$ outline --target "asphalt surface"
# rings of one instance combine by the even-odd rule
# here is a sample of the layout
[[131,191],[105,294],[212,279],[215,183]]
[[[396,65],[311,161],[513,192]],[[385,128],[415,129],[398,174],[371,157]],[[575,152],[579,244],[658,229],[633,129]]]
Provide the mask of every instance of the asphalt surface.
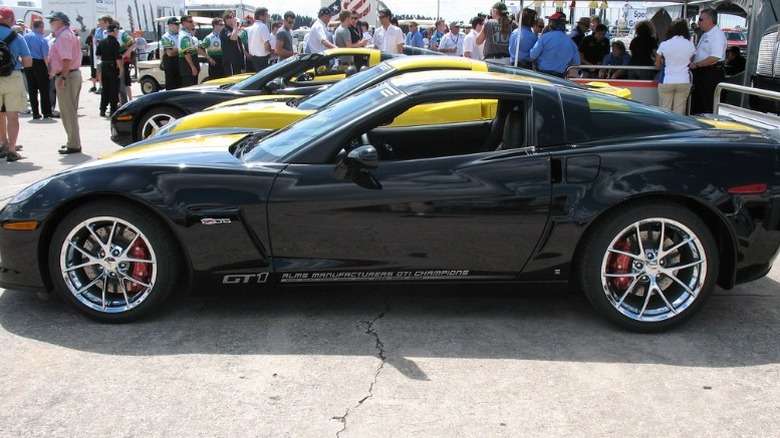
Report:
[[[730,291],[718,289],[702,312],[684,326],[665,334],[641,335],[624,332],[598,317],[580,295],[556,291],[534,290],[521,292],[510,286],[299,288],[204,298],[173,297],[155,317],[127,325],[99,325],[75,313],[59,299],[40,300],[35,294],[0,289],[0,436],[268,436],[344,437],[603,436],[776,436],[780,426],[780,268],[766,278]],[[119,148],[109,141],[108,120],[98,117],[98,96],[87,92],[85,83],[80,109],[84,154],[62,157],[55,152],[65,136],[59,121],[37,122],[23,115],[20,139],[26,159],[15,163],[0,162],[0,198],[3,204],[27,184],[78,162]]]

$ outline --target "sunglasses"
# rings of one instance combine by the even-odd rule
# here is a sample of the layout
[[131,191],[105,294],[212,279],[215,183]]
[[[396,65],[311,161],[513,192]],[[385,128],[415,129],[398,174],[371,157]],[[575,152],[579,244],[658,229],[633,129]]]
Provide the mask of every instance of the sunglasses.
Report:
[[356,16],[352,16],[351,19],[353,19],[357,20],[359,18]]
[[378,18],[383,19],[383,18],[387,18],[387,16],[385,15],[379,15]]
[[181,22],[186,23],[192,23],[195,21],[191,20],[184,20]]

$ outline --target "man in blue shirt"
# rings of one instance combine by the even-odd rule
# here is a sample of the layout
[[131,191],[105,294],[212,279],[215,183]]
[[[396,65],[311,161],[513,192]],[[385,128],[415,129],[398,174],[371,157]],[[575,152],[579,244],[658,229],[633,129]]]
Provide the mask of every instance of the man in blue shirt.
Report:
[[568,66],[573,65],[579,65],[581,60],[579,52],[577,47],[570,37],[565,33],[566,19],[565,13],[557,12],[552,15],[545,18],[549,20],[551,30],[540,37],[530,52],[530,58],[532,61],[536,60],[538,69],[541,72],[559,77],[565,77]]
[[0,76],[0,158],[5,158],[9,163],[23,158],[16,152],[16,142],[19,131],[19,112],[25,108],[27,96],[25,92],[24,81],[22,75],[22,68],[31,66],[32,62],[29,50],[25,41],[11,29],[15,19],[13,10],[7,7],[0,7],[0,39],[7,39],[12,32],[15,36],[8,46],[14,58],[14,69],[9,76]]
[[406,35],[405,40],[405,45],[410,46],[422,48],[424,46],[422,34],[419,30],[418,23],[414,21],[409,23],[409,31]]
[[[537,14],[535,10],[526,7],[522,12],[521,19],[521,27],[516,29],[510,34],[509,43],[510,64],[530,69],[532,69],[533,65],[530,59],[530,51],[538,40],[538,36],[532,28],[537,20]],[[519,48],[518,46],[518,35],[520,38]]]
[[[32,31],[23,37],[28,46],[32,60],[32,66],[25,68],[25,73],[27,78],[29,98],[32,109],[33,119],[49,118],[53,117],[49,90],[50,88],[47,63],[49,54],[49,48],[48,43],[43,35],[44,29],[44,22],[41,20],[34,20]],[[40,93],[40,112],[38,96]]]

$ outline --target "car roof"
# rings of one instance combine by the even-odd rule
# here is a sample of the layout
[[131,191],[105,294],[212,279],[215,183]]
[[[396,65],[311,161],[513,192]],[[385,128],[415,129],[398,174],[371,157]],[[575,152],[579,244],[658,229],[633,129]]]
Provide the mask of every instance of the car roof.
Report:
[[[553,86],[552,83],[539,78],[499,73],[475,71],[429,70],[430,71],[410,72],[388,79],[388,82],[408,95],[415,94],[424,90],[430,90],[439,85],[451,90],[453,82],[462,82],[462,86],[456,86],[455,88],[477,92],[480,84],[503,85],[510,87],[523,89],[530,93],[532,84],[548,86]],[[490,90],[495,91],[494,87]]]
[[409,70],[424,67],[434,67],[458,69],[471,70],[487,71],[487,64],[483,61],[476,60],[462,57],[444,56],[420,55],[418,56],[402,57],[394,58],[384,61],[393,67],[398,70]]

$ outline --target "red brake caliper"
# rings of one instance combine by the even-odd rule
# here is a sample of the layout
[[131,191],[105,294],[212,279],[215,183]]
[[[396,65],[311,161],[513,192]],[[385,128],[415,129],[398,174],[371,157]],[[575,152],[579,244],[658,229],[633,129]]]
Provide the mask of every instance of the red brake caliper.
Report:
[[[151,272],[149,263],[135,262],[131,266],[131,277],[143,283],[148,284]],[[131,258],[147,260],[149,259],[149,252],[147,246],[142,240],[138,239],[130,251]],[[144,287],[137,283],[129,281],[126,281],[126,288],[128,292],[134,293],[140,291]]]
[[[609,265],[612,274],[626,273],[631,269],[631,257],[621,254],[613,254],[611,261]],[[631,281],[631,277],[619,277],[615,278],[612,278],[612,281],[619,290],[623,290],[628,287]],[[627,252],[630,252],[630,246],[626,240],[622,240],[615,245],[616,249]]]

